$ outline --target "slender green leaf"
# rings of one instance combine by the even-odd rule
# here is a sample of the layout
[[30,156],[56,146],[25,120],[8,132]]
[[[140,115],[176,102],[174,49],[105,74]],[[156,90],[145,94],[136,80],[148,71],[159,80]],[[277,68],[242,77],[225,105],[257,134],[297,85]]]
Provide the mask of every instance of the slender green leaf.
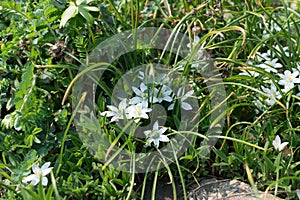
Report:
[[78,7],[78,11],[80,14],[81,15],[85,18],[83,19],[86,19],[89,24],[92,24],[94,20],[93,16],[91,15],[85,7],[86,6],[80,5]]

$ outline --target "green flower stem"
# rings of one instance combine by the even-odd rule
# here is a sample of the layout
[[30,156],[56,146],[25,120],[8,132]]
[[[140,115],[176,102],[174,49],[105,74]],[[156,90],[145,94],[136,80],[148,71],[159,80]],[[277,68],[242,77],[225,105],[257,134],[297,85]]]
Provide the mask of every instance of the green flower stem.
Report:
[[[278,190],[278,184],[279,176],[280,166],[279,166],[281,162],[280,163],[281,159],[282,152],[281,151],[277,157],[275,162],[276,166],[276,180],[275,189],[275,193],[274,193],[276,197]],[[277,161],[278,159],[278,162],[276,162]]]

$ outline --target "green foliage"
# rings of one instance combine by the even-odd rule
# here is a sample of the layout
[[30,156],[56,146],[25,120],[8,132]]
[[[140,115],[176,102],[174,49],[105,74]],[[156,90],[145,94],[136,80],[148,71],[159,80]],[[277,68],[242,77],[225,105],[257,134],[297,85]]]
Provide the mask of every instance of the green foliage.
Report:
[[[75,1],[55,0],[44,1],[0,1],[0,144],[0,199],[130,199],[144,197],[148,179],[154,181],[152,193],[154,194],[157,179],[166,177],[173,182],[173,193],[178,194],[175,185],[179,183],[183,186],[190,181],[212,175],[227,178],[237,178],[255,185],[260,190],[273,192],[284,199],[297,199],[295,190],[299,190],[300,159],[299,118],[299,99],[300,87],[298,82],[289,92],[285,92],[285,86],[278,82],[283,79],[277,74],[284,74],[285,70],[293,71],[299,69],[300,35],[299,19],[300,15],[299,4],[289,1],[203,1],[191,0],[141,1],[79,0]],[[108,163],[100,163],[98,159],[117,152],[106,152],[95,146],[84,146],[90,140],[100,140],[108,149],[113,142],[126,150],[146,151],[142,144],[146,142],[126,134],[115,124],[100,115],[113,102],[111,98],[112,90],[124,73],[141,64],[156,63],[158,62],[179,68],[189,80],[200,106],[199,113],[200,118],[198,130],[193,133],[196,137],[187,150],[175,163],[161,170],[138,175],[119,171]],[[196,35],[200,38],[196,43],[208,52],[224,82],[227,95],[227,110],[219,116],[226,116],[226,122],[216,144],[207,155],[201,156],[208,147],[202,146],[203,136],[210,127],[211,123],[209,119],[212,111],[209,89],[203,76],[194,69],[188,59],[182,60],[175,55],[151,49],[145,49],[129,53],[115,60],[100,81],[96,92],[97,116],[91,115],[89,110],[84,110],[79,105],[71,105],[72,94],[67,95],[80,66],[84,64],[90,53],[98,44],[119,32],[144,27],[164,27],[188,35],[191,41],[196,41]],[[21,180],[29,174],[33,164],[48,162],[54,167],[48,186],[24,184]],[[260,66],[266,61],[263,57],[268,53],[283,68],[273,68],[277,72],[266,70]],[[167,120],[171,128],[178,128],[181,121],[178,117],[180,111],[178,102]],[[281,141],[290,143],[281,151],[275,150],[272,143],[276,135],[280,135]],[[265,88],[269,88],[272,82],[279,94],[272,99]],[[71,109],[77,108],[81,111],[81,118],[75,119]],[[86,134],[86,138],[79,138],[78,130]],[[124,90],[130,91],[130,87],[124,83]],[[274,105],[267,104],[274,99]],[[103,133],[109,140],[103,140]]]

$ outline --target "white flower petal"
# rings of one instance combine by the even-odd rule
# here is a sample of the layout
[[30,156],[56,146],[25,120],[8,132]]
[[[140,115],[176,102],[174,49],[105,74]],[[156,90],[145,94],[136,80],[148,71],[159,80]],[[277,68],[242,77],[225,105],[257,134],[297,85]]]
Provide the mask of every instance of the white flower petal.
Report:
[[41,169],[42,171],[46,169],[50,166],[51,163],[50,162],[46,162],[46,163],[42,165]]
[[262,89],[265,93],[269,94],[270,92],[271,94],[270,89],[266,88],[263,86],[262,85]]
[[275,68],[282,68],[283,67],[282,64],[278,63],[276,63],[276,64],[272,66]]
[[119,104],[118,108],[119,106],[119,110],[123,110],[126,109],[127,105],[127,99],[123,99]]
[[281,142],[281,140],[279,136],[277,134],[274,141],[276,144],[280,144]]
[[119,121],[119,119],[123,119],[116,116],[113,116],[110,121],[111,122]]
[[157,131],[159,134],[163,134],[167,129],[168,128],[164,127],[162,128]]
[[265,102],[268,103],[266,104],[271,106],[274,105],[275,101],[272,99],[266,99]]
[[151,98],[150,96],[150,101],[151,103],[155,103],[159,102],[158,98],[157,98],[153,96]]
[[185,102],[181,102],[181,105],[182,109],[187,110],[192,110],[192,106],[189,104]]
[[33,180],[37,178],[36,174],[32,174],[28,176],[23,178],[22,181],[24,183],[26,183]]
[[184,95],[184,96],[189,97],[193,95],[194,91],[192,90],[191,90]]
[[113,112],[118,112],[118,108],[114,106],[110,105],[111,106],[106,106]]
[[32,180],[30,184],[33,185],[37,185],[40,181],[40,177],[36,177],[36,178]]
[[174,103],[170,104],[172,105],[169,105],[167,109],[169,110],[173,110],[174,108]]
[[42,170],[42,176],[46,176],[48,174],[52,171],[53,167],[52,167]]
[[100,115],[103,116],[108,116],[108,115],[110,111],[103,111],[105,112],[101,112]]
[[[143,100],[141,103],[142,107],[141,105],[142,109],[147,109],[148,107],[148,101],[147,100]],[[150,109],[150,111],[151,111],[151,110]]]
[[283,143],[279,145],[279,151],[282,151],[288,144],[288,142],[283,142]]
[[138,123],[140,120],[140,118],[137,118],[133,120],[135,121],[133,122]]
[[142,95],[142,91],[141,91],[137,88],[133,86],[132,89],[136,95],[141,96]]
[[[293,77],[297,77],[299,75],[299,71],[294,71],[292,74]],[[291,73],[290,70],[289,72]]]
[[153,130],[158,130],[158,121],[156,121],[153,126]]
[[149,142],[150,145],[153,141],[154,142],[155,139],[151,137],[146,140]]
[[33,163],[32,170],[36,175],[39,171],[40,173],[40,167],[39,169],[38,165],[34,164]]
[[150,118],[149,117],[146,113],[142,112],[144,113],[141,113],[139,117],[146,119]]
[[148,89],[146,85],[142,82],[140,85],[140,89],[142,93],[143,92],[147,90]]
[[293,83],[300,83],[300,78],[295,78],[293,81]]
[[144,80],[144,72],[140,71],[139,72],[138,78],[142,80]]
[[173,98],[169,96],[165,96],[162,100],[169,102],[170,102],[174,99]]
[[277,84],[281,85],[285,85],[285,81],[283,80],[281,80],[277,82],[279,83]]
[[144,134],[147,136],[145,137],[149,137],[152,131],[150,130],[146,130],[148,131],[144,131]]
[[169,142],[169,138],[165,135],[161,135],[159,139],[160,141],[165,142]]
[[47,186],[48,182],[48,179],[45,177],[43,177],[42,180],[42,184],[43,186]]
[[281,143],[281,140],[279,136],[277,135],[273,141],[272,143],[276,151],[277,150],[282,151],[288,144],[288,142],[285,142]]
[[134,105],[139,103],[143,101],[144,100],[140,97],[134,97],[130,99],[130,104]]
[[159,145],[159,140],[157,139],[153,141],[154,144],[158,149]]

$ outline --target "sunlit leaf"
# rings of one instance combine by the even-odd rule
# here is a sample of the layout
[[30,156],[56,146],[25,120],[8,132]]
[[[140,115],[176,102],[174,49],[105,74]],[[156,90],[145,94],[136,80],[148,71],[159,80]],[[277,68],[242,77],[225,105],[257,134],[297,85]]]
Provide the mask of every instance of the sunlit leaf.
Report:
[[75,3],[71,2],[70,1],[70,6],[66,9],[62,15],[60,24],[60,28],[64,27],[67,22],[73,17],[75,17],[78,13],[78,7],[73,4]]
[[100,11],[99,8],[93,6],[89,6],[83,5],[82,7],[87,10],[95,12],[99,12]]

